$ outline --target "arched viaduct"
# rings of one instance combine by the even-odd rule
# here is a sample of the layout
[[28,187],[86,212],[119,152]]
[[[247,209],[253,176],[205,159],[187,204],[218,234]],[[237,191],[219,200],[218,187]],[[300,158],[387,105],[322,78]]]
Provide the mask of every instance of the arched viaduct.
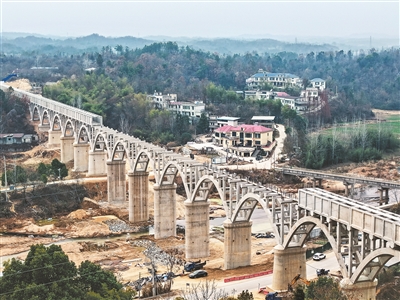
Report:
[[[344,277],[342,284],[344,288],[361,294],[361,299],[375,299],[377,273],[391,257],[398,256],[400,243],[400,217],[375,208],[369,208],[359,202],[314,188],[300,190],[298,195],[285,194],[275,187],[252,182],[206,164],[199,163],[189,158],[104,126],[100,116],[37,95],[11,88],[1,83],[2,90],[28,100],[32,121],[37,122],[39,130],[48,130],[49,144],[60,146],[62,162],[74,161],[74,171],[87,172],[87,176],[107,176],[108,200],[111,204],[128,205],[130,222],[148,221],[148,183],[149,171],[154,173],[154,234],[156,239],[167,238],[176,234],[176,177],[181,176],[186,195],[185,208],[186,231],[185,244],[186,259],[209,257],[209,193],[217,191],[222,201],[226,214],[224,225],[224,269],[230,269],[251,264],[251,216],[257,205],[265,210],[266,219],[273,229],[277,243],[274,253],[274,272],[272,289],[285,290],[292,278],[298,274],[305,278],[306,264],[304,243],[313,228],[317,226],[324,232],[332,246]],[[358,242],[358,233],[362,233],[362,239]],[[345,247],[349,261],[345,261]],[[128,179],[128,192],[125,184]]]

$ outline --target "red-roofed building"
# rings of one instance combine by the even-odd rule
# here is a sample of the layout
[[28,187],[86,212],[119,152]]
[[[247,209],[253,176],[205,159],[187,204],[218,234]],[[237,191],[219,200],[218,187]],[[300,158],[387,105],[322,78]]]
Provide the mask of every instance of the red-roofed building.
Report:
[[273,141],[273,129],[269,128],[260,125],[254,124],[256,125],[240,124],[242,125],[231,126],[233,125],[226,125],[219,128],[215,129],[214,134],[214,138],[216,143],[224,148],[234,150],[234,152],[238,152],[238,147],[241,147],[243,151],[239,151],[241,156],[250,156],[254,152],[254,148],[262,148],[270,145]]

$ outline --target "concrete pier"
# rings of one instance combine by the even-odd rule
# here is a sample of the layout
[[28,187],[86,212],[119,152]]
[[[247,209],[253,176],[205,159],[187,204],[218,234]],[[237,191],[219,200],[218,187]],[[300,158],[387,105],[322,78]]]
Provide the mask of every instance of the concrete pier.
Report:
[[176,235],[176,184],[171,184],[167,185],[154,185],[154,235],[155,239],[160,239],[165,238]]
[[384,204],[388,204],[389,202],[389,188],[385,188],[381,187],[378,189],[380,193],[380,199],[379,203],[380,205]]
[[247,266],[251,265],[251,230],[252,222],[242,221],[233,223],[229,219],[223,222],[224,230],[224,270],[233,269],[242,266]]
[[129,222],[138,222],[147,221],[149,217],[148,208],[148,200],[149,184],[148,180],[149,174],[148,172],[129,172],[128,175],[129,202]]
[[209,214],[209,209],[210,203],[207,201],[203,201],[191,202],[188,200],[184,201],[185,207],[185,219],[186,223],[185,230],[185,257],[188,259],[204,258],[210,256],[209,243],[209,233],[210,229]]
[[125,172],[126,160],[121,160],[113,161],[109,160],[106,162],[107,166],[107,180],[108,202],[111,204],[124,204],[126,200],[126,170]]
[[88,160],[89,144],[87,143],[83,144],[77,143],[76,142],[73,144],[74,150],[74,167],[73,171],[78,172],[86,172],[88,169]]
[[74,160],[74,140],[75,140],[73,136],[61,136],[60,138],[61,162],[66,163],[70,161]]
[[48,146],[51,147],[59,147],[60,145],[60,139],[62,134],[61,130],[49,130],[48,133]]
[[294,277],[300,274],[300,277],[306,279],[306,247],[302,247],[290,248],[283,249],[283,245],[278,245],[274,247],[274,261],[273,272],[272,289],[276,291],[284,291],[288,290],[288,284],[292,281]]
[[107,174],[107,169],[106,165],[107,157],[107,152],[103,151],[94,151],[90,150],[89,152],[88,163],[88,170],[87,177],[106,176]]
[[373,281],[367,281],[355,283],[355,284],[351,282],[347,277],[346,279],[342,279],[340,282],[340,286],[342,290],[349,299],[355,299],[372,300],[376,300],[376,294],[377,290],[376,289],[378,282],[377,278]]

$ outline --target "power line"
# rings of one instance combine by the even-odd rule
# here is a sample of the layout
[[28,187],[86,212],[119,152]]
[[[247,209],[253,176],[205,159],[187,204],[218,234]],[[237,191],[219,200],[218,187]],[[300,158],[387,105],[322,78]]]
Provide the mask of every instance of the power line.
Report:
[[40,287],[38,286],[43,286],[63,281],[71,280],[82,277],[95,274],[100,272],[104,272],[104,270],[99,270],[94,272],[82,274],[80,274],[77,276],[73,277],[69,277],[54,281],[53,281],[46,283],[39,284],[33,287],[32,286],[21,289],[10,291],[12,292],[1,293],[0,296],[8,295],[13,293],[16,292],[24,291],[25,290]]

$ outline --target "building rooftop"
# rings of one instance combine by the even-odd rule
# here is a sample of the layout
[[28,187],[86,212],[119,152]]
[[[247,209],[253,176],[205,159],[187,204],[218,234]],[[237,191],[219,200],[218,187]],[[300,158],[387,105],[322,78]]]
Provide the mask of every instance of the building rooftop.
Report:
[[314,82],[323,82],[326,81],[320,78],[315,78],[309,81]]
[[256,121],[274,121],[275,117],[276,116],[253,116],[251,120]]
[[218,117],[217,120],[220,121],[235,121],[241,119],[238,117],[230,117],[225,116],[221,117]]
[[215,130],[217,132],[225,133],[235,131],[242,131],[246,133],[260,133],[272,131],[272,129],[259,125],[253,125],[243,124],[241,125],[233,126],[229,125],[225,125]]

